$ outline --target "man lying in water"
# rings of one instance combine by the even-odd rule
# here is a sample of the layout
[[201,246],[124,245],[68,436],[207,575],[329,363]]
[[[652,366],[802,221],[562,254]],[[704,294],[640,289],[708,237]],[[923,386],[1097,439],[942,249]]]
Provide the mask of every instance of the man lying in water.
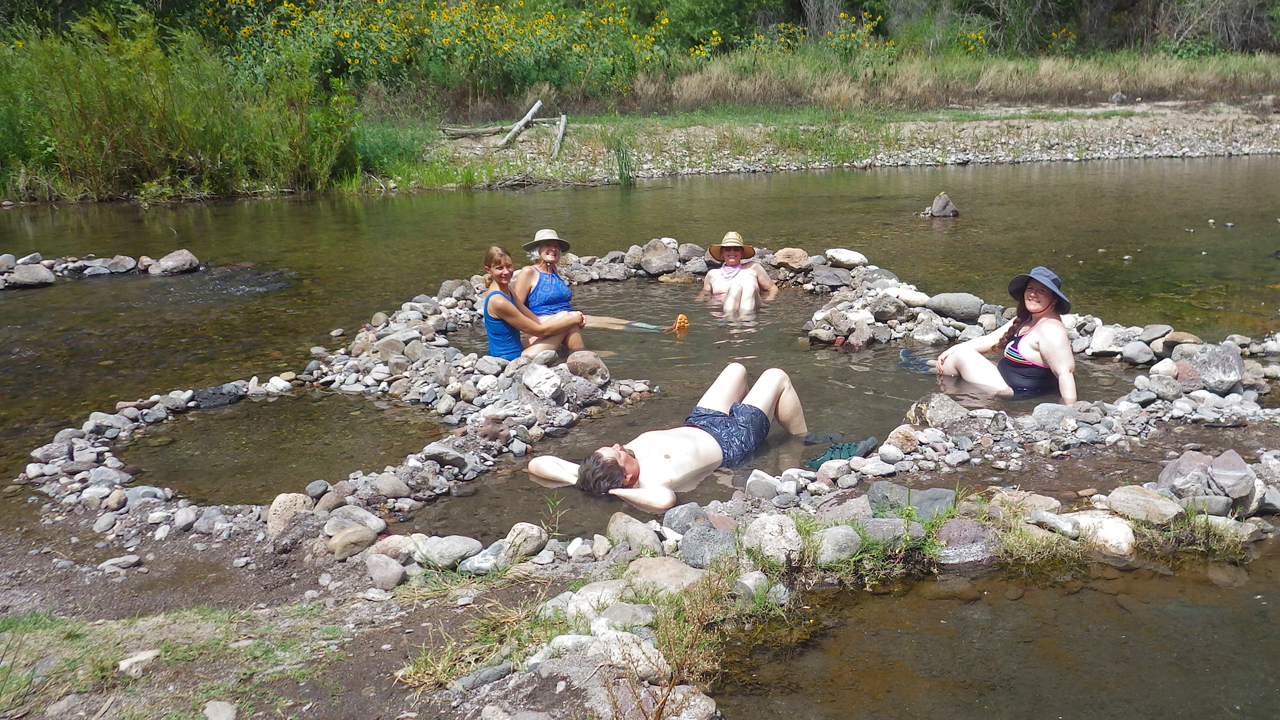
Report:
[[739,363],[730,363],[702,396],[682,427],[643,433],[630,442],[603,447],[588,456],[580,465],[552,456],[540,456],[529,462],[528,472],[553,484],[576,485],[587,492],[616,495],[646,510],[660,512],[676,504],[675,490],[694,480],[698,480],[720,466],[732,466],[745,460],[768,435],[773,420],[791,435],[806,435],[808,430],[801,402],[785,370],[774,368],[765,371],[753,386],[748,386],[746,369]]

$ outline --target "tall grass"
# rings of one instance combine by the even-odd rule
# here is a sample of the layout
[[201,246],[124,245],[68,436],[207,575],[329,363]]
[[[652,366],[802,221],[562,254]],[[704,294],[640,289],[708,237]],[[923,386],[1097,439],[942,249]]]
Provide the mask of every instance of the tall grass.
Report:
[[151,17],[140,14],[120,22],[93,16],[78,21],[62,36],[26,30],[0,50],[0,161],[6,169],[11,193],[26,197],[111,198],[135,195],[227,195],[281,188],[305,189],[325,187],[342,164],[352,162],[350,128],[356,115],[351,100],[337,86],[327,93],[319,93],[304,62],[262,81],[234,75],[194,34],[179,32],[164,40]]

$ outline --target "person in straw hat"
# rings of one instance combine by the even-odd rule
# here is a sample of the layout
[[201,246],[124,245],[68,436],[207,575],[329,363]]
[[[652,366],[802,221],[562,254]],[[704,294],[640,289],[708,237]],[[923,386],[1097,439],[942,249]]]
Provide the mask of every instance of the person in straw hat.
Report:
[[[514,295],[522,307],[527,309],[531,319],[536,320],[563,312],[571,312],[572,291],[557,272],[557,264],[563,254],[569,251],[571,245],[560,237],[554,229],[542,229],[537,232],[533,240],[523,244],[523,249],[536,257],[535,263],[519,270],[512,284]],[[571,329],[563,336],[562,343],[568,352],[573,352],[586,349],[580,330],[576,327]],[[534,338],[531,342],[535,343],[540,339]]]
[[756,254],[753,246],[745,245],[739,233],[731,231],[726,233],[720,244],[711,245],[708,251],[715,260],[722,263],[721,267],[711,270],[706,274],[699,298],[709,295],[716,300],[723,300],[722,310],[728,315],[745,316],[754,313],[761,299],[770,300],[777,295],[778,288],[760,264],[749,260]]
[[[1070,312],[1071,302],[1062,291],[1060,278],[1046,267],[1039,266],[1013,277],[1008,287],[1009,295],[1018,301],[1015,318],[989,334],[954,346],[943,352],[937,360],[936,371],[941,379],[952,375],[998,395],[1026,397],[1057,392],[1066,405],[1077,401],[1077,392],[1074,378],[1075,362],[1067,330],[1061,320],[1061,314]],[[1005,348],[997,365],[982,355],[999,347]]]

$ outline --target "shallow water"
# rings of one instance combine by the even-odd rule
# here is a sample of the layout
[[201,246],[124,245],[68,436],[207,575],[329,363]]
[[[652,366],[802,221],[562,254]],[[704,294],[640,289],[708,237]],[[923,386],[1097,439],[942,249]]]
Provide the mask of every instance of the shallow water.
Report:
[[[174,278],[91,278],[40,290],[0,292],[0,469],[15,474],[30,449],[95,410],[156,392],[302,369],[312,344],[334,345],[327,332],[337,326],[353,329],[373,314],[474,270],[484,247],[496,241],[514,247],[538,226],[554,226],[583,254],[597,254],[663,235],[707,245],[731,227],[759,245],[820,251],[831,246],[854,247],[929,293],[964,289],[1001,303],[1008,276],[1042,262],[1060,271],[1078,310],[1125,323],[1165,321],[1215,340],[1234,330],[1260,335],[1280,326],[1280,262],[1270,257],[1280,242],[1276,185],[1280,157],[851,171],[658,180],[630,190],[603,188],[556,191],[429,193],[405,197],[292,199],[141,208],[132,205],[38,206],[0,212],[0,253],[160,255],[187,246],[217,271]],[[798,291],[787,291],[750,326],[722,324],[694,301],[695,287],[622,282],[579,288],[577,305],[589,312],[665,324],[684,312],[695,324],[689,337],[593,331],[588,344],[605,352],[616,376],[650,379],[667,391],[626,418],[588,423],[564,442],[540,448],[580,457],[597,441],[678,422],[726,360],[741,359],[753,372],[775,364],[792,371],[815,429],[841,429],[856,439],[893,428],[911,401],[933,388],[928,376],[897,370],[894,351],[882,348],[858,355],[808,350],[798,342],[800,326],[821,302]],[[373,420],[346,424],[341,448],[308,447],[309,461],[329,480],[389,463],[384,426]],[[302,430],[315,422],[307,403],[283,401],[252,413],[233,409],[215,416]],[[209,473],[200,483],[210,500],[264,503],[266,493],[291,488],[292,476],[275,472],[279,485],[222,483]],[[1082,397],[1114,397],[1115,366],[1082,364]],[[945,188],[965,213],[957,220],[925,220],[910,216]],[[181,441],[145,457],[153,477],[182,475]],[[234,424],[191,415],[173,435],[227,432]],[[289,454],[285,437],[270,449],[246,450],[246,457]],[[450,521],[473,525],[472,513],[448,511]],[[765,464],[789,459],[778,448],[766,454]],[[509,509],[524,512],[531,504],[522,500]]]
[[1280,699],[1280,625],[1280,556],[1272,546],[1262,558],[1248,565],[1249,582],[1226,590],[1211,583],[1202,568],[1189,568],[1168,576],[1142,571],[1121,573],[1116,579],[1095,579],[1073,594],[1058,586],[1021,585],[1026,594],[1013,601],[1005,594],[1014,585],[991,577],[974,582],[982,597],[974,602],[922,599],[919,586],[905,597],[845,593],[825,620],[832,628],[799,651],[760,650],[740,670],[749,681],[728,687],[715,697],[726,717],[743,720],[785,717],[800,720],[832,720],[851,717],[882,718],[1274,718]]

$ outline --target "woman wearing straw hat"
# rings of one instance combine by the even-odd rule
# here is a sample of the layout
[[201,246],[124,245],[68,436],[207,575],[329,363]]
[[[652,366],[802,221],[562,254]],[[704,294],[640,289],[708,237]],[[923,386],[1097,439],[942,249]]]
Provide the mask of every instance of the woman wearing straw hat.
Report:
[[[556,266],[562,254],[570,250],[570,244],[560,238],[554,229],[542,229],[537,232],[533,240],[524,244],[523,249],[531,253],[536,253],[536,262],[520,270],[512,284],[514,293],[521,306],[528,309],[532,320],[552,316],[562,312],[573,312],[571,305],[572,292],[563,279],[558,275]],[[579,328],[573,327],[565,334],[562,341],[566,349],[570,352],[586,349]],[[532,338],[531,344],[537,343],[541,338]]]
[[744,244],[740,234],[731,230],[725,235],[720,244],[711,245],[708,251],[712,257],[724,265],[708,272],[705,278],[700,298],[710,294],[713,299],[723,298],[723,309],[726,314],[742,316],[754,313],[763,294],[764,299],[769,300],[776,296],[778,289],[763,267],[758,262],[743,262],[755,256],[754,247]]
[[[1040,266],[1014,277],[1008,286],[1009,294],[1018,301],[1016,317],[990,334],[951,347],[938,357],[936,371],[941,376],[955,376],[1000,395],[1023,397],[1057,392],[1068,405],[1078,400],[1074,375],[1075,361],[1067,331],[1059,316],[1070,311],[1071,303],[1062,291],[1060,278],[1047,268]],[[998,365],[982,355],[1001,346],[1005,347]]]

